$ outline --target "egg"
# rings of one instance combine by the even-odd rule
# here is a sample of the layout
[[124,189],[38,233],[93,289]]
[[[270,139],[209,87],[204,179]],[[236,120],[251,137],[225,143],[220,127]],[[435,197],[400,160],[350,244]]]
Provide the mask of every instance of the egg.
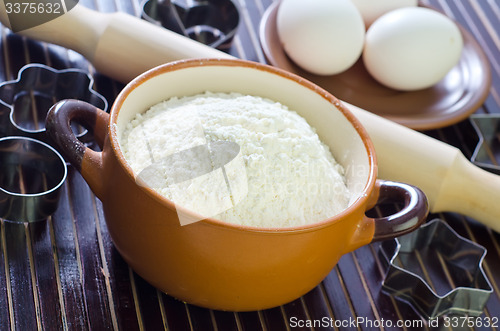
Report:
[[463,46],[463,40],[460,31],[455,23],[443,14],[427,8],[417,7],[410,7],[395,10],[385,14],[375,21],[367,31],[363,53],[363,63],[370,74],[379,82],[391,88],[406,91],[418,90],[430,87],[437,83],[459,62]]
[[283,48],[292,61],[305,70],[318,75],[332,75],[344,71],[353,65],[359,58],[363,49],[365,29],[361,14],[350,0],[283,0],[279,6],[277,14],[277,32]]
[[367,28],[379,17],[388,12],[399,8],[406,7],[414,7],[418,5],[418,0],[351,0],[358,9],[363,17],[364,23]]

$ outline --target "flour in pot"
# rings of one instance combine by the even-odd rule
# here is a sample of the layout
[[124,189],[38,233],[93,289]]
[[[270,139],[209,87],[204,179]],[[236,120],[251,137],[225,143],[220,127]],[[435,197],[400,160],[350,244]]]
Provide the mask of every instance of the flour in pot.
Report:
[[[347,207],[349,198],[342,167],[334,159],[328,147],[322,143],[312,127],[300,115],[281,104],[268,99],[236,93],[216,93],[206,92],[193,96],[169,99],[152,107],[144,113],[138,114],[127,126],[120,139],[121,147],[127,161],[136,174],[146,173],[148,169],[162,162],[169,164],[156,169],[153,186],[156,191],[179,205],[226,222],[261,227],[288,227],[314,223],[335,215]],[[226,165],[213,166],[213,171],[202,169],[207,163],[214,162],[213,157],[216,146],[237,146],[231,151],[222,151],[222,158],[233,159]],[[192,162],[193,150],[198,160],[202,154],[211,157],[208,162]],[[172,176],[181,170],[182,174],[173,181]],[[220,142],[231,142],[233,145],[220,145]]]

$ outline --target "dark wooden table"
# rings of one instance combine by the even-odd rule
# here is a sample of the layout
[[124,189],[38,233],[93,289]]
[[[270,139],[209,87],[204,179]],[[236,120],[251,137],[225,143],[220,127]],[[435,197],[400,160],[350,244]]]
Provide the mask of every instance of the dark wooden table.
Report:
[[[106,227],[101,205],[77,171],[70,167],[58,210],[52,217],[35,223],[23,224],[1,221],[0,226],[0,330],[7,330],[153,330],[280,330],[311,329],[295,327],[293,320],[318,320],[347,321],[361,317],[373,324],[365,323],[340,329],[379,330],[381,324],[386,331],[406,329],[395,326],[398,321],[420,321],[420,326],[405,328],[409,330],[431,329],[410,306],[392,298],[381,292],[384,270],[378,254],[379,244],[369,245],[344,256],[324,281],[308,294],[286,305],[263,311],[238,313],[207,310],[180,302],[156,290],[133,272],[115,250]],[[2,27],[0,50],[0,81],[15,79],[20,68],[27,63],[43,63],[57,69],[77,68],[90,72],[95,78],[94,88],[105,96],[111,104],[123,85],[99,73],[78,53],[56,46],[21,37]],[[500,3],[496,0],[429,0],[424,3],[439,9],[455,19],[474,35],[490,60],[493,79],[493,84],[487,99],[477,112],[483,114],[500,112]],[[483,265],[494,289],[481,317],[500,317],[500,235],[476,221],[458,214],[445,213],[428,217],[440,217],[461,235],[484,246],[488,251]],[[267,62],[259,45],[258,30],[260,18],[272,0],[236,0],[242,15],[238,33],[229,53],[241,58],[261,62]],[[478,139],[468,120],[449,127],[425,133],[460,148],[467,157],[471,156]],[[105,12],[124,11],[133,15],[140,15],[140,0],[82,0],[82,5]],[[336,328],[315,327],[316,330]]]

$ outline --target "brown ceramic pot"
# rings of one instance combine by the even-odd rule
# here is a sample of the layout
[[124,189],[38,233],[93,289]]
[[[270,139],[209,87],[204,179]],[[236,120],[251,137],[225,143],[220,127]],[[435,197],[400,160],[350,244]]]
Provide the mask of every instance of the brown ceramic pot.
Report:
[[[62,101],[52,108],[47,118],[46,129],[61,151],[81,173],[97,196],[102,200],[107,226],[115,247],[134,270],[146,280],[164,292],[189,303],[213,309],[243,311],[263,309],[290,302],[311,290],[330,272],[342,255],[374,241],[397,236],[417,228],[424,220],[428,212],[426,198],[420,190],[409,185],[378,180],[375,152],[367,133],[355,117],[331,94],[300,77],[270,66],[241,60],[223,60],[210,59],[181,61],[163,65],[146,72],[129,83],[117,97],[109,115],[91,105],[74,100]],[[349,207],[339,214],[314,224],[288,228],[260,228],[228,224],[211,218],[183,226],[179,224],[178,213],[183,213],[190,217],[190,211],[178,207],[151,189],[137,184],[136,177],[121,151],[119,140],[125,126],[136,113],[146,111],[150,106],[174,96],[194,95],[208,90],[214,92],[237,92],[269,98],[279,102],[298,112],[316,129],[322,141],[329,145],[335,158],[346,170],[347,186],[353,194]],[[96,139],[102,147],[102,152],[92,151],[79,142],[72,133],[69,124],[72,119],[93,130]],[[405,206],[399,213],[383,218],[369,218],[364,213],[382,199],[404,202]]]

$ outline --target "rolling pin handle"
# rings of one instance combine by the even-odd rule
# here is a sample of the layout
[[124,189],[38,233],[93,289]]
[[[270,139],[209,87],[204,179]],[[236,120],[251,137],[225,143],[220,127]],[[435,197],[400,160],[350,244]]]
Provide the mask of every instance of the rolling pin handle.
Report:
[[446,175],[443,181],[439,196],[434,205],[433,212],[440,212],[453,211],[471,217],[480,221],[485,225],[490,227],[495,231],[500,232],[500,176],[493,174],[474,165],[461,153],[457,153],[457,155]]

